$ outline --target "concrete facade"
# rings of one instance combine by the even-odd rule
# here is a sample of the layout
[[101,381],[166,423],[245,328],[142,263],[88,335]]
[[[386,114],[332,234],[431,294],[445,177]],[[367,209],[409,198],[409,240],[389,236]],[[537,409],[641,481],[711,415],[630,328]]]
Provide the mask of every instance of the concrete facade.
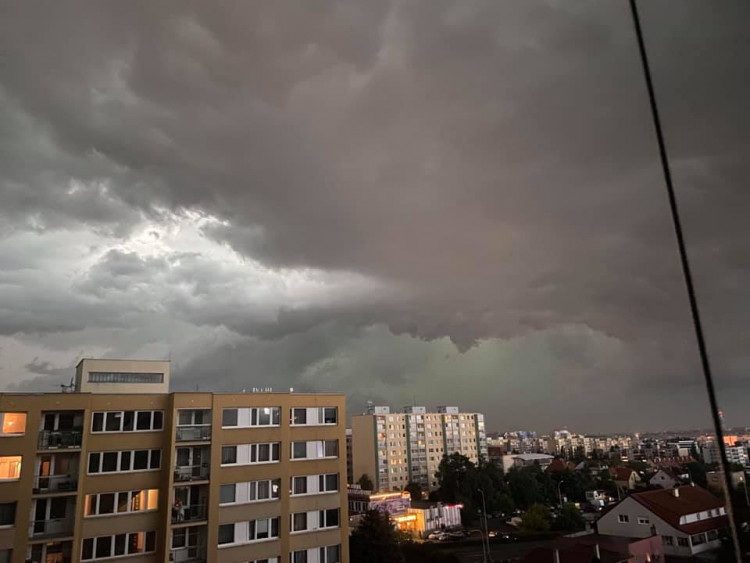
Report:
[[[0,394],[0,413],[12,420],[21,420],[12,413],[25,413],[25,432],[0,435],[0,502],[6,510],[15,509],[14,522],[0,529],[0,552],[6,550],[10,562],[70,563],[124,555],[133,563],[157,562],[236,563],[259,560],[286,563],[295,551],[310,550],[308,559],[327,563],[348,561],[345,435],[345,396],[337,394],[269,393],[216,394],[199,392],[139,394],[106,393]],[[293,522],[305,521],[304,530],[292,531]],[[269,424],[252,424],[267,419]]]

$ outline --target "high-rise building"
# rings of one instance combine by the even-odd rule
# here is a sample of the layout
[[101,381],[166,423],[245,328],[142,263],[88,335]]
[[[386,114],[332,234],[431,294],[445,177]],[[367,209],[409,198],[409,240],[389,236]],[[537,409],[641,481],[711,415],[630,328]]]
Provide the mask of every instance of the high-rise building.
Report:
[[353,477],[356,481],[363,474],[370,476],[377,490],[391,490],[402,489],[410,482],[418,483],[424,490],[435,490],[438,486],[435,474],[443,457],[456,453],[462,454],[475,463],[481,458],[487,460],[487,445],[484,420],[484,415],[479,413],[463,413],[455,406],[438,407],[436,412],[427,412],[426,407],[416,406],[405,407],[401,413],[391,413],[388,406],[370,406],[367,414],[352,417],[352,452]]
[[0,561],[51,563],[86,562],[128,556],[128,561],[176,563],[291,562],[339,563],[348,561],[347,502],[345,444],[345,396],[338,394],[281,393],[259,388],[247,393],[169,392],[169,362],[84,360],[78,366],[75,385],[64,393],[0,394]]

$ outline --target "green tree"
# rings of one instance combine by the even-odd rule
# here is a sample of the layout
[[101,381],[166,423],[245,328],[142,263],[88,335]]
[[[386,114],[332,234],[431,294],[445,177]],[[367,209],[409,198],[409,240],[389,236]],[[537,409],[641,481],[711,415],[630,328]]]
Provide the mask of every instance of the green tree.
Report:
[[405,563],[405,559],[402,553],[400,543],[402,539],[401,535],[393,526],[388,515],[375,510],[370,510],[365,513],[360,524],[354,531],[350,537],[350,560],[363,563]]
[[367,473],[361,475],[357,482],[363,490],[374,490],[375,486],[372,480]]
[[536,468],[532,467],[525,467],[523,468],[513,468],[508,472],[507,479],[510,495],[515,505],[521,509],[526,509],[535,503],[544,502],[544,496],[539,482],[536,477]]
[[520,527],[521,531],[529,533],[549,531],[551,526],[551,519],[549,509],[541,503],[535,503],[529,507],[529,508],[522,516]]
[[410,493],[412,500],[421,500],[423,492],[420,484],[415,482],[409,482],[404,489],[406,491]]
[[585,522],[579,511],[573,503],[566,503],[562,508],[559,515],[554,519],[553,526],[555,530],[566,531],[579,531],[585,529]]
[[684,466],[688,469],[690,477],[695,484],[704,488],[707,488],[706,465],[703,463],[697,461],[688,463]]

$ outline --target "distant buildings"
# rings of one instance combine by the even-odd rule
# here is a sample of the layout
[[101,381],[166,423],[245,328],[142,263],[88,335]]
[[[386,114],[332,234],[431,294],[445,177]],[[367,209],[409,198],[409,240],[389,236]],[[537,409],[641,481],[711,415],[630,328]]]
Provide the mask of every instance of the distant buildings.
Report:
[[367,510],[375,510],[389,515],[390,519],[398,529],[410,533],[416,537],[423,538],[433,531],[455,528],[461,526],[461,512],[462,506],[457,504],[453,505],[419,500],[412,501],[408,492],[402,491],[380,491],[376,492],[364,490],[357,486],[349,487],[348,496],[349,502],[350,525],[355,528]]
[[550,465],[554,458],[554,456],[546,454],[530,453],[526,454],[516,454],[503,456],[502,461],[503,472],[508,472],[513,466],[518,468],[528,466],[538,465],[544,469]]
[[[729,463],[733,463],[741,465],[748,465],[748,448],[744,445],[738,444],[736,445],[725,445],[725,450]],[[710,441],[705,444],[703,448],[703,458],[704,462],[710,464],[719,463],[720,457],[720,451],[718,445],[715,441]]]
[[454,406],[437,407],[437,412],[427,412],[425,407],[413,406],[405,407],[401,413],[392,413],[388,406],[372,406],[367,414],[353,416],[351,420],[352,432],[352,478],[356,481],[363,474],[370,476],[377,490],[401,490],[410,482],[418,483],[425,491],[435,490],[438,486],[435,474],[443,457],[456,453],[462,454],[475,463],[481,458],[487,459],[487,444],[485,430],[484,415],[480,413],[464,413]]
[[721,546],[720,534],[729,524],[723,502],[707,490],[694,486],[681,486],[673,489],[663,489],[634,493],[624,499],[605,512],[597,523],[598,533],[633,538],[646,538],[655,535],[661,536],[665,555],[689,556]]

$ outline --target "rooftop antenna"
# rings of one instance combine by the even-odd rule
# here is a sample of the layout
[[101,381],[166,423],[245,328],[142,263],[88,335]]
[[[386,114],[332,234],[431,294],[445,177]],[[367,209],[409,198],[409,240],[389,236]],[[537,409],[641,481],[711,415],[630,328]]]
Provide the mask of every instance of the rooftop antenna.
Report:
[[74,391],[75,387],[74,379],[72,376],[69,384],[60,384],[62,394],[63,393],[71,393]]
[[[723,437],[722,419],[715,391],[707,346],[704,335],[700,313],[684,237],[680,215],[672,179],[672,175],[665,141],[662,130],[660,117],[642,30],[636,0],[630,0],[630,7],[647,90],[652,119],[669,205],[686,290],[709,403],[720,454],[719,463],[724,490],[730,491],[729,485],[732,481],[732,473],[729,465]],[[741,562],[741,551],[736,526],[731,525],[730,530],[736,561]],[[727,510],[730,522],[733,521],[733,503],[730,494]]]

